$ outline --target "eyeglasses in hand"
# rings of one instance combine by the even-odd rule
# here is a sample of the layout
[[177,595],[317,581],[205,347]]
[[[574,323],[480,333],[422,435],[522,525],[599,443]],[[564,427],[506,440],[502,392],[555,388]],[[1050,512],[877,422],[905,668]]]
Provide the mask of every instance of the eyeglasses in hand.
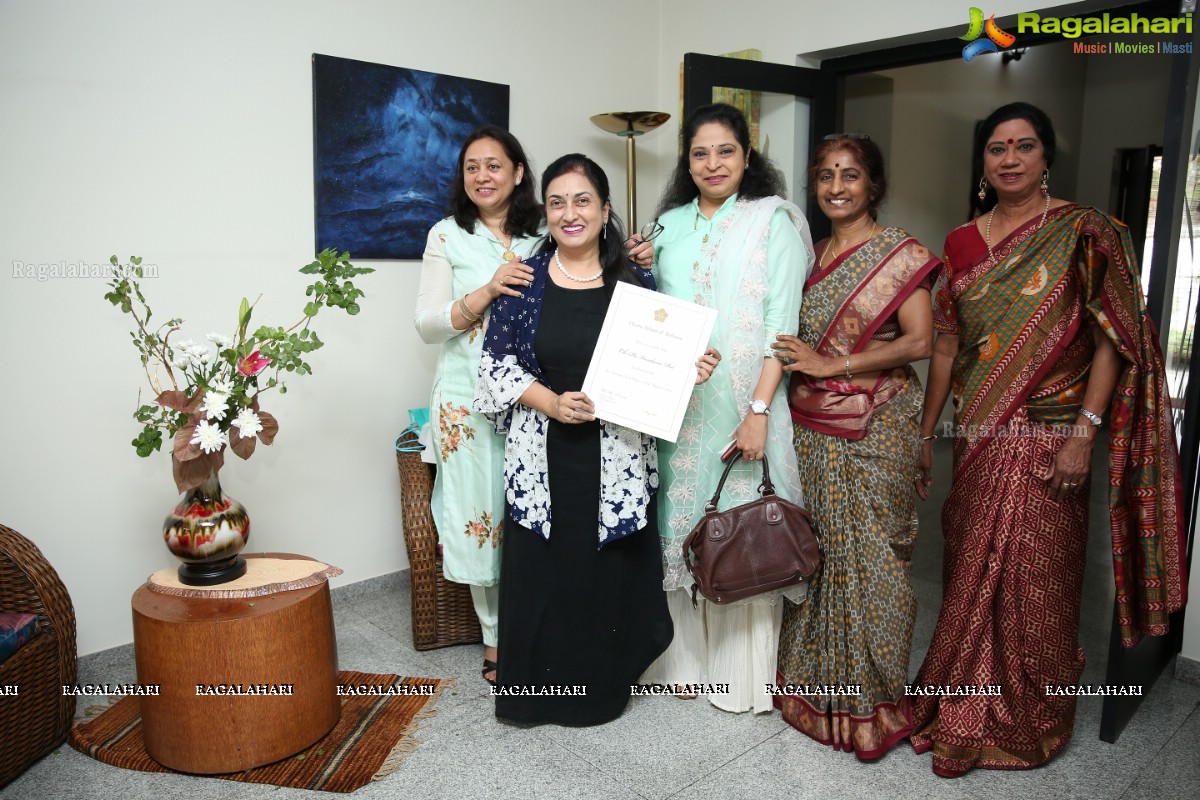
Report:
[[[659,223],[657,217],[643,225],[638,233],[640,241],[647,242],[653,241],[666,229]],[[626,242],[627,244],[634,241],[632,235]]]

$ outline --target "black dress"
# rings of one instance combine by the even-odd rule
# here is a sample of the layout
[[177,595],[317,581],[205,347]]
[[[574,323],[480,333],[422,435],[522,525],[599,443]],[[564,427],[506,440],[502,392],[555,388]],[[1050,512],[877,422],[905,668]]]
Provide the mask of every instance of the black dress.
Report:
[[[619,717],[630,699],[630,686],[670,643],[674,632],[662,586],[662,561],[656,519],[656,503],[650,502],[647,527],[599,549],[600,430],[598,421],[569,425],[550,420],[547,438],[548,475],[553,525],[549,540],[513,521],[507,512],[501,566],[497,680],[501,692],[496,699],[496,716],[508,720],[578,726],[600,724]],[[605,316],[610,294],[608,289],[565,289],[548,280],[534,345],[547,385],[557,393],[580,390]],[[586,695],[549,694],[570,687],[582,687]]]

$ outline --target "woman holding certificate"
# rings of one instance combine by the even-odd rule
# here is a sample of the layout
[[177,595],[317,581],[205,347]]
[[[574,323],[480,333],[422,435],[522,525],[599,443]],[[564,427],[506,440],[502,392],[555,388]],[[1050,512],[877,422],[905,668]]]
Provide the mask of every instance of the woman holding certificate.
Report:
[[[775,167],[750,146],[748,126],[740,110],[720,103],[698,109],[685,120],[680,134],[683,152],[659,206],[663,231],[655,241],[660,291],[718,310],[710,344],[723,355],[721,369],[694,393],[677,441],[659,443],[663,485],[659,503],[659,528],[663,541],[667,603],[675,626],[675,640],[643,680],[683,686],[729,683],[729,692],[707,695],[713,704],[725,710],[767,712],[773,707],[766,686],[775,682],[776,655],[783,603],[778,591],[722,606],[691,597],[691,578],[683,562],[681,546],[714,493],[724,467],[720,456],[734,443],[746,458],[735,465],[722,497],[721,509],[756,499],[765,454],[778,494],[797,503],[801,498],[782,368],[771,348],[777,334],[795,334],[803,285],[813,261],[809,229],[799,209],[783,199],[785,183]],[[805,589],[801,585],[788,593],[798,599]]]
[[[581,390],[614,288],[619,281],[653,289],[653,277],[625,257],[623,230],[610,206],[609,182],[603,171],[586,156],[571,154],[554,161],[542,177],[542,192],[550,240],[528,263],[533,278],[521,297],[502,297],[494,303],[479,368],[475,409],[494,419],[498,430],[506,433],[504,472],[507,498],[502,579],[496,716],[514,721],[582,725],[601,724],[619,716],[630,699],[630,686],[671,641],[672,625],[661,590],[662,574],[654,498],[659,484],[655,438],[594,418],[592,401]],[[702,375],[712,372],[708,362],[699,367]]]
[[875,221],[887,190],[881,149],[863,134],[834,134],[818,146],[809,168],[809,190],[832,225],[832,236],[817,245],[818,263],[806,286],[798,336],[783,336],[775,348],[791,374],[790,398],[799,468],[809,510],[820,533],[825,559],[803,605],[785,608],[779,655],[779,685],[854,687],[841,694],[783,694],[774,699],[786,721],[817,741],[871,760],[880,756],[912,731],[906,676],[917,601],[908,576],[918,527],[913,480],[920,452],[919,423],[923,389],[910,363],[930,356],[933,337],[930,282],[941,262],[907,232]]

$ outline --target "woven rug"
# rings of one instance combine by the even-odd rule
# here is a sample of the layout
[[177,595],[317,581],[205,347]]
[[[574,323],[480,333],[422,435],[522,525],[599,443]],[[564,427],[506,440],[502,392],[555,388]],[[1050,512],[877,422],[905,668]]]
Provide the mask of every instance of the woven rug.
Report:
[[[344,700],[341,718],[330,733],[300,753],[279,761],[239,773],[203,776],[222,779],[332,792],[351,792],[394,771],[419,743],[413,736],[420,723],[437,713],[430,707],[447,683],[443,680],[345,671],[338,674],[342,686],[433,686],[431,690],[431,694],[350,695]],[[145,751],[138,697],[126,696],[93,719],[79,723],[72,729],[69,741],[73,748],[102,762],[118,767],[148,772],[176,772],[155,762]]]

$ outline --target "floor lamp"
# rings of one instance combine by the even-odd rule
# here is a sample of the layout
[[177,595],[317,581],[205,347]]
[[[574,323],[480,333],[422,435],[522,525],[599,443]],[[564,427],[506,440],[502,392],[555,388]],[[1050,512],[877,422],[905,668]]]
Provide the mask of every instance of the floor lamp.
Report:
[[630,233],[637,231],[636,218],[636,171],[635,138],[662,125],[670,118],[670,114],[659,112],[637,111],[633,112],[615,112],[595,115],[590,118],[592,122],[605,131],[626,138],[627,196],[627,204],[628,216],[626,222]]

